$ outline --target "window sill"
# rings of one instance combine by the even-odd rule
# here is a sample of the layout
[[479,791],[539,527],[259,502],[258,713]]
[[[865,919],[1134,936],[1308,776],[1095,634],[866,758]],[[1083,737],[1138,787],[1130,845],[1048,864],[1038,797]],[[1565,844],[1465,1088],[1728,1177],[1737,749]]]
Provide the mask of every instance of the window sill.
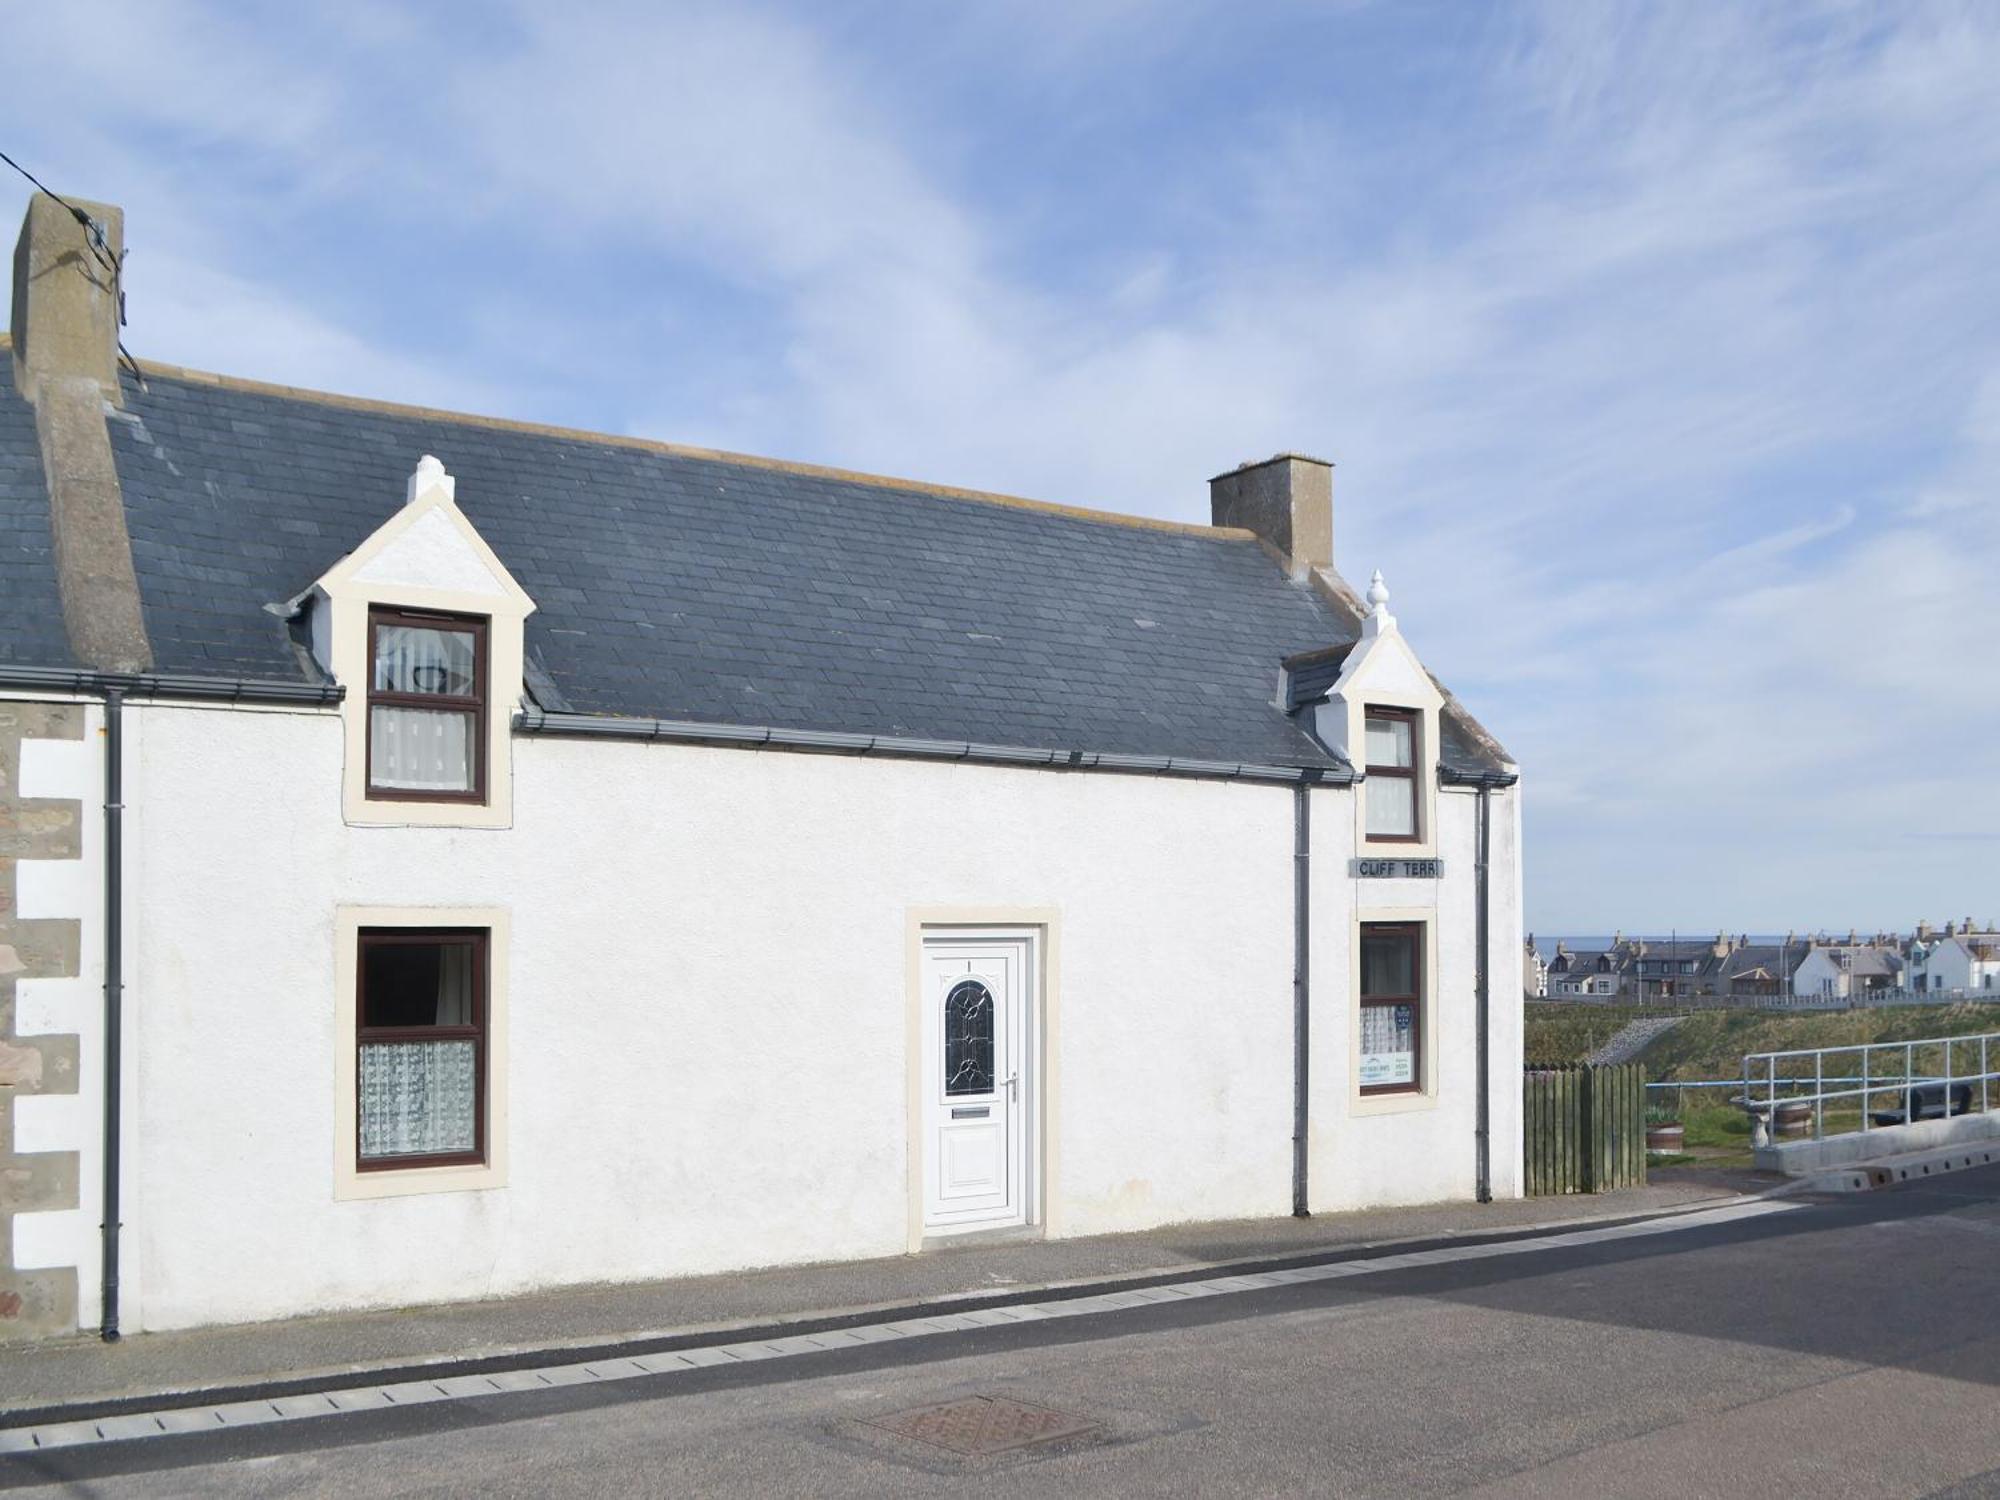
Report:
[[348,827],[429,827],[475,829],[504,829],[512,826],[511,809],[485,801],[365,797],[349,804],[342,819]]
[[1439,857],[1435,840],[1408,841],[1362,838],[1356,848],[1354,857],[1366,859],[1411,860],[1433,859]]
[[1430,1091],[1413,1091],[1364,1095],[1356,1091],[1350,1093],[1348,1114],[1352,1118],[1392,1115],[1435,1109],[1438,1102],[1436,1094]]
[[507,1187],[505,1173],[497,1164],[490,1162],[443,1166],[357,1169],[344,1163],[337,1172],[334,1196],[338,1202],[416,1195],[486,1190]]

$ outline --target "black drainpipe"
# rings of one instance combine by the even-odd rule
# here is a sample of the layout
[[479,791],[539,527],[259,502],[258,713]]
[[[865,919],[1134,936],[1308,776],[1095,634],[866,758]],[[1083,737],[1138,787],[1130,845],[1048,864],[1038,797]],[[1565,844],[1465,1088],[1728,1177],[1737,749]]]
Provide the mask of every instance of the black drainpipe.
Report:
[[1476,1201],[1483,1204],[1491,1201],[1490,1145],[1489,912],[1490,785],[1482,780],[1476,790],[1478,805],[1477,855],[1475,865],[1476,893],[1476,1048],[1477,1052],[1476,1109]]
[[1308,1117],[1310,1013],[1310,794],[1315,775],[1294,785],[1294,983],[1294,1094],[1292,1152],[1292,1179],[1293,1215],[1308,1218]]
[[105,1027],[101,1336],[106,1343],[119,1341],[119,1264],[122,1078],[122,722],[123,691],[114,687],[105,691],[105,779],[104,808],[106,841],[104,987]]
[[101,1339],[118,1342],[122,1145],[122,1012],[123,878],[122,708],[128,693],[148,699],[204,701],[229,704],[246,703],[333,705],[341,700],[345,690],[333,683],[223,678],[167,673],[115,673],[84,669],[0,663],[0,687],[48,690],[100,697],[105,705],[105,773],[104,777],[105,857],[104,1017],[105,1021],[103,1198],[101,1232]]

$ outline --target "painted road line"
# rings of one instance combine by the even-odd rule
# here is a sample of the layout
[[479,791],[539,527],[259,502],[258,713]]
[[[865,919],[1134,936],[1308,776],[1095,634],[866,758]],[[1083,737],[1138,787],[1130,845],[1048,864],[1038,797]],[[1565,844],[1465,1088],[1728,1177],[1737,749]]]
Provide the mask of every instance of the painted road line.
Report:
[[471,1399],[493,1400],[553,1387],[645,1379],[667,1383],[691,1370],[738,1362],[790,1359],[868,1344],[927,1338],[1025,1322],[1075,1319],[1211,1297],[1225,1298],[1274,1288],[1665,1235],[1795,1211],[1806,1205],[1779,1200],[1758,1200],[1631,1223],[1484,1244],[1442,1248],[1224,1277],[1199,1277],[1180,1282],[1052,1301],[1028,1299],[972,1312],[940,1315],[747,1342],[724,1342],[666,1352],[537,1366],[510,1372],[380,1384],[360,1382],[277,1399],[178,1405],[108,1417],[0,1429],[0,1455],[136,1441],[241,1427],[315,1420],[364,1410]]

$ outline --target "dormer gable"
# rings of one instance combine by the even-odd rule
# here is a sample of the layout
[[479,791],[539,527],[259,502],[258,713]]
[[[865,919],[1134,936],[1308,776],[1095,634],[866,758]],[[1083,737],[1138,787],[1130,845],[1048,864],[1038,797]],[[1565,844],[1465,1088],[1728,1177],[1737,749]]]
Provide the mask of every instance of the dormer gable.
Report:
[[346,689],[343,812],[350,825],[504,827],[511,822],[512,715],[523,698],[524,619],[537,607],[457,504],[454,480],[435,457],[425,455],[408,479],[405,505],[321,576],[302,598],[314,657],[324,672]]
[[372,592],[392,591],[409,603],[438,596],[442,604],[456,605],[474,599],[489,607],[498,602],[524,619],[536,606],[458,506],[455,497],[456,482],[435,456],[423,456],[406,485],[406,505],[316,581],[315,589],[331,598],[360,589]]
[[[1363,778],[1356,802],[1356,850],[1421,856],[1436,853],[1436,791],[1442,693],[1404,637],[1387,606],[1389,593],[1378,570],[1366,595],[1371,610],[1363,622],[1360,638],[1346,653],[1325,699],[1314,708],[1312,726],[1320,741],[1345,758]],[[1378,786],[1372,793],[1367,785],[1372,761]]]

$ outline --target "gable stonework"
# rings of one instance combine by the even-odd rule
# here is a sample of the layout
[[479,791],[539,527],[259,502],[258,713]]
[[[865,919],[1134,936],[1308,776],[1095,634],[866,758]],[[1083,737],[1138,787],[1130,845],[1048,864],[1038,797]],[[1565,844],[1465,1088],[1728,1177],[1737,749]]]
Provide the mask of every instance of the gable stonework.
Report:
[[78,1089],[78,1038],[73,1035],[17,1035],[17,1004],[20,979],[75,976],[79,974],[81,925],[76,919],[24,919],[19,916],[17,871],[20,861],[81,858],[81,802],[21,796],[22,742],[35,739],[81,740],[85,729],[83,705],[0,700],[0,1341],[74,1332],[77,1325],[77,1280],[74,1268],[19,1271],[14,1266],[15,1216],[79,1206],[78,1155],[73,1152],[18,1153],[15,1148],[15,1100],[25,1095],[74,1094]]

